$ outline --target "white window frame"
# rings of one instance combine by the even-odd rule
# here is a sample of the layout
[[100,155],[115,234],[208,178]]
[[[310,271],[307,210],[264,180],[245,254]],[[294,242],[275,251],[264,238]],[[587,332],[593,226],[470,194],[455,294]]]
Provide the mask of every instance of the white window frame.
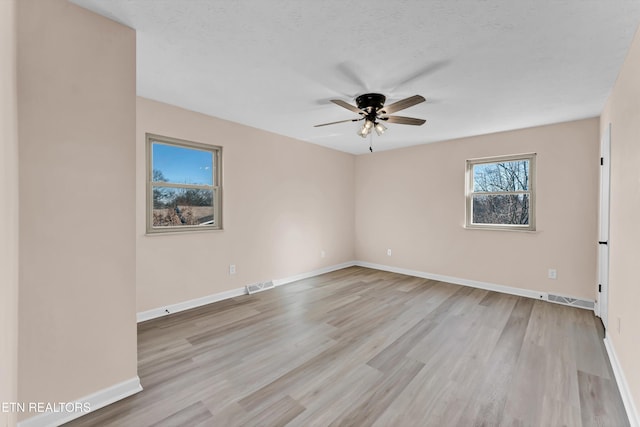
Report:
[[[535,213],[536,209],[536,192],[535,188],[536,184],[536,153],[521,154],[473,159],[466,160],[466,216],[465,227],[472,229],[504,230],[515,231],[536,231],[536,217]],[[473,195],[518,195],[522,194],[529,195],[529,224],[483,224],[473,223]],[[474,191],[474,182],[473,169],[474,165],[507,162],[522,161],[524,160],[529,161],[529,169],[528,190],[514,191],[510,191],[480,192]]]
[[[222,230],[222,147],[213,145],[173,138],[154,134],[146,133],[146,234],[188,232],[218,230]],[[204,225],[188,225],[153,227],[153,190],[155,186],[172,188],[212,190],[214,195],[212,200],[214,211],[213,223]],[[212,171],[213,185],[205,185],[183,184],[167,182],[153,182],[153,157],[152,152],[154,143],[184,148],[201,150],[211,152],[214,160],[214,171]]]

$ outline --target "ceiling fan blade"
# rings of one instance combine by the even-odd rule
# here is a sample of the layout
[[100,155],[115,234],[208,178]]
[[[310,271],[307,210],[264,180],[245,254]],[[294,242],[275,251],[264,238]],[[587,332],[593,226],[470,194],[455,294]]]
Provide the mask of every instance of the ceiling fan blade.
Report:
[[359,119],[352,119],[344,120],[333,122],[316,125],[313,126],[315,127],[319,127],[336,124],[350,122],[354,122],[362,120],[362,118],[357,118]]
[[410,97],[406,98],[384,107],[378,112],[381,114],[391,114],[397,111],[399,111],[410,107],[423,102],[427,100],[423,96],[419,95],[415,95]]
[[339,100],[331,100],[331,102],[351,111],[358,113],[363,113],[363,111],[358,108],[357,107],[346,102],[338,99]]
[[401,116],[390,116],[386,117],[379,117],[379,119],[392,123],[410,125],[414,125],[419,126],[425,123],[426,121],[425,119],[421,119]]

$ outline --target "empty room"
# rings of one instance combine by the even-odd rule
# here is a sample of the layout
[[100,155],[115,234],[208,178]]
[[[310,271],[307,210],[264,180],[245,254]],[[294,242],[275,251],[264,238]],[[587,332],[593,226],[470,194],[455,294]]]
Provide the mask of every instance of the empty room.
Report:
[[640,3],[636,0],[291,1],[279,0],[0,0],[0,249],[0,427],[91,426],[640,426],[640,283],[636,269],[640,255]]

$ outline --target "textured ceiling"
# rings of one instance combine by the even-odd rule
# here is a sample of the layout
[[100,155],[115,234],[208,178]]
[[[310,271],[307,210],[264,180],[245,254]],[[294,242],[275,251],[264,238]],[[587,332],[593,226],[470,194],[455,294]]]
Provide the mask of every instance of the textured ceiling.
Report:
[[373,135],[373,147],[377,151],[480,134],[597,116],[602,110],[640,20],[640,1],[636,0],[383,0],[169,0],[73,0],[73,2],[136,29],[137,33],[137,95],[355,154],[368,152],[369,142],[356,135],[358,123],[347,123],[318,128],[312,125],[356,117],[356,114],[328,102],[335,97],[353,103],[355,95],[378,91],[388,96],[388,103],[416,94],[424,95],[428,101],[397,114],[428,119],[421,127],[390,124],[384,136]]

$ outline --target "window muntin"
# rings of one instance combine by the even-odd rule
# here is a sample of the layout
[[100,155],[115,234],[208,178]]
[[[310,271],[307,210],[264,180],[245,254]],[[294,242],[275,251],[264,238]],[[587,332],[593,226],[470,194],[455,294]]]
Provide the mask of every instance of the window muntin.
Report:
[[486,228],[531,231],[535,230],[535,154],[525,154],[521,155],[469,160],[467,162],[467,190],[466,201],[467,207],[466,224],[467,228]]
[[147,134],[147,233],[221,229],[221,147],[187,141],[155,135]]

